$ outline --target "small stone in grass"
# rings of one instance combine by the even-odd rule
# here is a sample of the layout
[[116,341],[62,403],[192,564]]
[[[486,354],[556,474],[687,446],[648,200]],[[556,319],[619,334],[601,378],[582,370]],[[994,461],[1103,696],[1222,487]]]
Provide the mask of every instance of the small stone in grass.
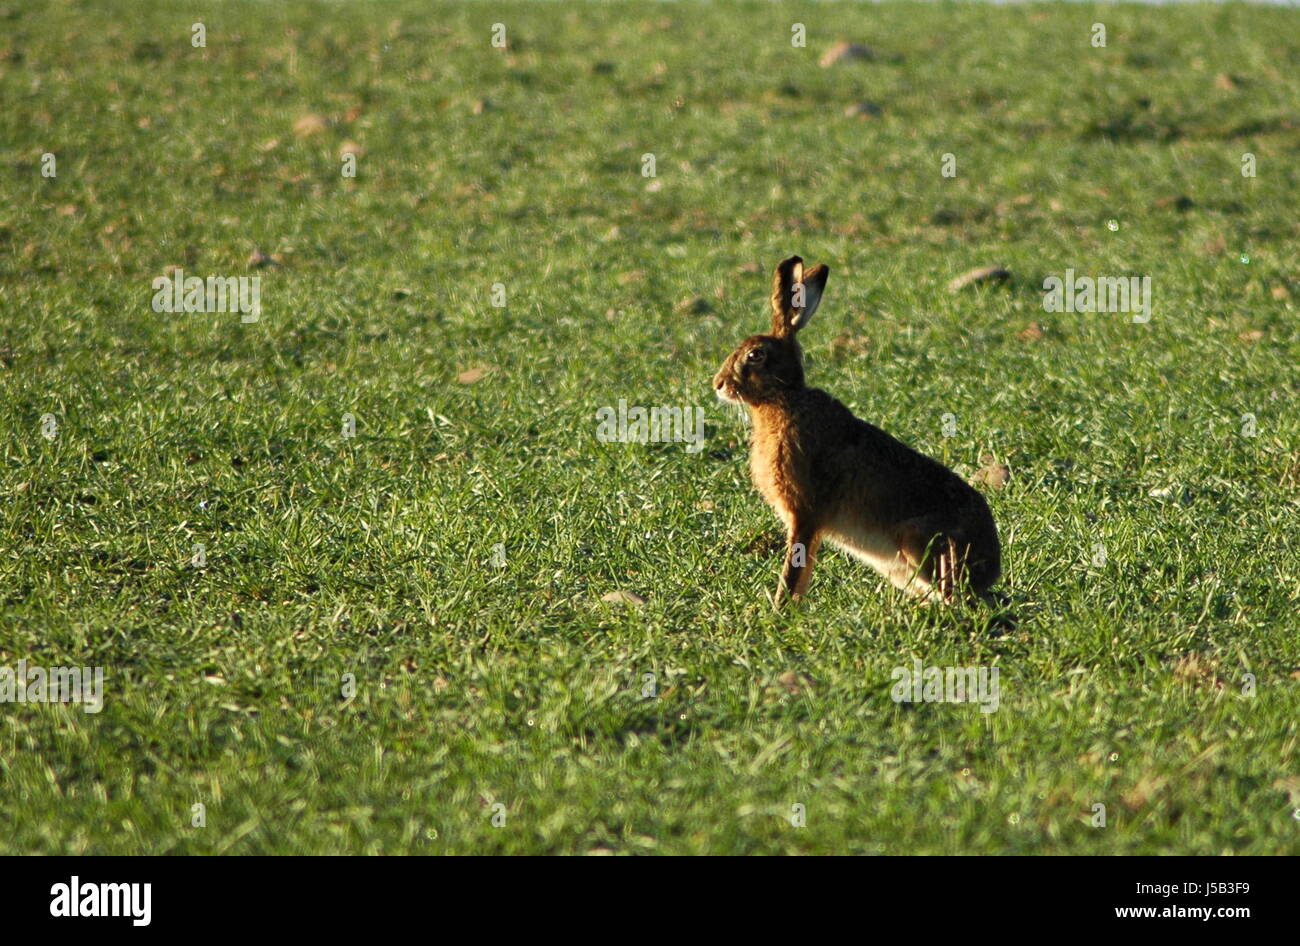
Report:
[[842,41],[834,44],[825,51],[818,63],[823,67],[828,67],[837,63],[849,61],[868,61],[875,58],[875,53],[868,47],[861,43]]
[[677,307],[678,313],[701,315],[710,313],[713,308],[703,296],[695,296],[682,301]]
[[995,265],[974,268],[953,279],[948,285],[949,291],[956,292],[973,285],[1004,281],[1010,277],[1010,272],[1003,267]]
[[1205,255],[1215,256],[1224,253],[1228,247],[1225,239],[1221,234],[1217,234],[1204,241],[1201,247],[1201,252]]
[[876,117],[882,114],[882,110],[881,106],[873,102],[859,102],[851,105],[846,108],[844,113],[846,117],[855,118],[865,118]]
[[986,455],[981,457],[981,461],[984,465],[974,473],[971,479],[972,484],[986,486],[992,489],[1003,489],[1009,481],[1011,474],[1010,468],[1005,464],[996,462],[992,456]]
[[776,677],[776,682],[791,695],[798,695],[806,688],[810,690],[814,682],[809,675],[791,670],[787,670]]
[[485,369],[481,367],[475,367],[457,374],[457,380],[462,384],[472,384],[480,380],[485,375]]
[[853,333],[845,329],[830,341],[830,351],[836,357],[860,357],[866,355],[870,350],[871,345],[870,340],[867,336]]
[[324,132],[328,124],[322,116],[315,114],[308,114],[301,117],[294,123],[293,128],[294,134],[301,138],[309,137]]
[[[1294,805],[1300,805],[1300,775],[1290,775],[1275,779],[1271,786],[1277,790],[1288,794],[1289,804]],[[1300,678],[1300,672],[1293,672],[1290,676],[1294,679]]]

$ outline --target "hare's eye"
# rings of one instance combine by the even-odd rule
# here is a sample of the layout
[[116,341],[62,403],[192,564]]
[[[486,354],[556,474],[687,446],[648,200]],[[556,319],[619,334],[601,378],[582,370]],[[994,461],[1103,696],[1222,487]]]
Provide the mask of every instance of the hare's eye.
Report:
[[750,363],[755,363],[760,362],[763,358],[764,354],[761,349],[751,349],[746,356],[746,361]]

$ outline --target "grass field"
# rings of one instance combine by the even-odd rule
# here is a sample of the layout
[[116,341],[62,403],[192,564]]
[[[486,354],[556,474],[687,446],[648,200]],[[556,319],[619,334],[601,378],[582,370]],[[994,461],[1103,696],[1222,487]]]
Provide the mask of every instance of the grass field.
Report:
[[[0,704],[0,853],[1294,853],[1300,850],[1300,539],[1300,240],[1300,10],[1217,6],[720,3],[215,3],[203,5],[206,48],[192,46],[193,3],[9,3],[0,13],[0,666],[103,666],[104,706]],[[832,267],[826,298],[804,338],[810,382],[968,477],[991,455],[1012,477],[987,495],[999,525],[1014,629],[997,631],[982,610],[917,608],[841,553],[823,555],[806,601],[772,611],[783,535],[748,479],[745,425],[714,400],[709,378],[741,337],[766,328],[770,269],[793,252]],[[1066,273],[1151,276],[1153,316],[1043,311],[1043,280]],[[598,441],[596,411],[620,402],[706,409],[706,447]],[[893,701],[891,671],[913,663],[999,668],[1001,707]],[[260,276],[261,314],[154,311],[152,282],[175,266],[188,275]],[[948,292],[951,278],[987,263],[1010,269],[1006,283]],[[818,66],[836,40],[865,42],[874,58]],[[644,597],[640,605],[603,602],[615,590]]]

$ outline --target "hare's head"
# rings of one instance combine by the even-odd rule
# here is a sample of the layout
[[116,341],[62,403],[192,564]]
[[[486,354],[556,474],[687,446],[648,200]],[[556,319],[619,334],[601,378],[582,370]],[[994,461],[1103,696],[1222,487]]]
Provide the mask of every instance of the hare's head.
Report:
[[795,336],[811,319],[819,303],[830,270],[823,263],[805,270],[801,257],[795,256],[780,262],[774,273],[771,334],[750,336],[731,353],[713,379],[714,391],[720,399],[734,403],[759,404],[773,400],[785,392],[802,388],[804,384],[802,353]]

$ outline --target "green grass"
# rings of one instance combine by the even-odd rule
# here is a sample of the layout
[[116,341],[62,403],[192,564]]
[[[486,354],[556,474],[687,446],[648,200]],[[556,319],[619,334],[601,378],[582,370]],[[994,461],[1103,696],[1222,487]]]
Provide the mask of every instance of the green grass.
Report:
[[[0,703],[0,853],[1293,853],[1300,849],[1298,738],[1300,238],[1300,10],[1219,6],[716,3],[281,3],[11,3],[0,14],[0,664],[104,666],[105,708]],[[970,476],[989,453],[1013,468],[1007,488],[990,492],[1017,628],[997,634],[983,613],[919,609],[838,552],[822,557],[806,601],[777,615],[766,601],[780,569],[778,524],[748,482],[744,425],[713,402],[709,378],[739,338],[765,328],[769,270],[791,252],[832,266],[827,296],[805,339],[810,377],[865,417]],[[246,275],[255,248],[282,259],[260,273],[263,316],[154,313],[150,282],[172,265],[196,275]],[[1152,276],[1156,301],[1149,325],[1121,314],[1044,313],[1043,279],[1065,272]],[[890,671],[912,662],[999,667],[1002,708],[892,702]],[[618,403],[706,406],[708,446],[598,443],[595,411]],[[1009,285],[950,294],[950,278],[989,262],[1011,269]],[[867,42],[878,57],[820,69],[816,60],[838,38]],[[364,148],[354,181],[341,177],[340,147]],[[292,126],[308,113],[327,120],[323,132],[299,138]],[[602,603],[617,588],[646,597],[637,608]],[[849,104],[878,104],[877,117],[846,118]],[[189,45],[195,20],[206,23],[207,49]],[[794,22],[807,24],[808,48],[790,46]],[[1095,21],[1107,24],[1107,47],[1088,44]],[[41,177],[42,153],[57,155],[57,178]],[[1106,804],[1107,827],[1090,826],[1092,804]],[[956,155],[958,177],[940,175],[942,154]],[[497,21],[515,48],[490,47]]]

